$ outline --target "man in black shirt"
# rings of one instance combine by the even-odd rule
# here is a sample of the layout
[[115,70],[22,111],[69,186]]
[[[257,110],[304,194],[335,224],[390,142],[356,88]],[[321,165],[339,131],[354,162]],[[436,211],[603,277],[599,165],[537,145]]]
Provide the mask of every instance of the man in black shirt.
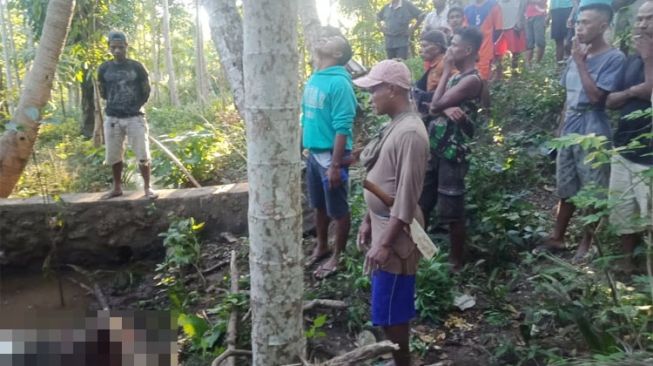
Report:
[[621,270],[629,274],[634,268],[632,260],[634,249],[640,238],[639,234],[650,226],[651,197],[650,192],[650,179],[642,174],[653,166],[653,139],[639,136],[652,133],[651,117],[647,115],[634,119],[627,117],[633,112],[646,110],[651,107],[651,80],[645,80],[645,70],[651,67],[651,45],[653,34],[653,1],[647,1],[639,8],[633,33],[638,53],[629,57],[626,61],[620,80],[621,84],[620,91],[609,94],[606,103],[607,108],[619,109],[621,117],[614,135],[614,145],[622,149],[611,161],[610,197],[617,202],[610,215],[610,221],[617,229],[626,256],[621,265]]
[[150,188],[150,155],[148,139],[148,127],[142,108],[149,98],[150,90],[147,71],[141,63],[127,58],[127,50],[128,44],[124,33],[112,31],[108,37],[108,45],[114,60],[105,62],[98,68],[98,83],[101,97],[106,100],[104,127],[106,154],[106,163],[112,166],[113,180],[113,189],[102,198],[108,199],[122,195],[121,178],[123,167],[124,143],[126,137],[131,148],[139,161],[139,168],[143,178],[145,197],[152,199],[157,198],[157,194]]

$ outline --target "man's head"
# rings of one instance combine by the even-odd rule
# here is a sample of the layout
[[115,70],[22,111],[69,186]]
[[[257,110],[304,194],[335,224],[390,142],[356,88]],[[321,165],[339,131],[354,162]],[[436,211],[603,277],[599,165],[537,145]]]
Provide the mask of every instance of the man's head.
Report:
[[581,7],[576,22],[575,29],[576,37],[580,43],[588,44],[594,42],[598,37],[602,38],[604,33],[608,28],[612,20],[613,11],[610,5],[598,3]]
[[445,53],[447,48],[447,42],[445,34],[442,32],[437,30],[434,30],[423,33],[420,40],[420,54],[421,58],[425,61],[433,61],[437,57]]
[[434,8],[437,9],[444,9],[446,5],[446,0],[433,0],[432,3]]
[[352,49],[346,39],[342,36],[338,30],[331,27],[325,27],[322,31],[322,36],[318,41],[316,48],[318,67],[320,69],[332,66],[339,65],[343,66],[350,60],[353,54]]
[[464,17],[464,10],[460,7],[451,7],[447,15],[447,22],[449,27],[454,31],[463,27]]
[[636,19],[633,32],[636,35],[646,35],[653,38],[653,0],[645,1],[642,6],[638,10],[636,15]]
[[107,37],[108,45],[110,52],[116,61],[123,61],[126,59],[128,43],[125,35],[123,32],[115,31],[111,31]]
[[376,113],[380,115],[397,113],[406,109],[410,104],[408,93],[411,87],[411,75],[407,66],[402,62],[395,60],[384,60],[374,66],[367,75],[354,80],[354,84],[369,91],[372,95],[372,103]]
[[467,60],[474,62],[476,61],[483,39],[483,35],[477,28],[461,28],[456,31],[449,47],[451,54],[455,63],[461,63]]

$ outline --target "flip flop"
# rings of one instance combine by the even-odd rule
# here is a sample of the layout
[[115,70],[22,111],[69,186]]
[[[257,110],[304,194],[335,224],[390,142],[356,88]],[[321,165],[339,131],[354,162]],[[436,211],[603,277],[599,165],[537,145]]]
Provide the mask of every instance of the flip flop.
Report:
[[313,276],[318,280],[323,280],[334,275],[337,271],[337,266],[333,268],[329,269],[325,269],[322,265],[314,271]]
[[332,255],[332,253],[329,249],[329,251],[323,253],[318,256],[311,256],[304,266],[307,268],[311,267],[317,263],[322,261]]
[[160,196],[156,192],[152,190],[147,190],[149,191],[145,192],[144,197],[148,199],[153,200],[157,199]]
[[108,200],[112,198],[118,197],[123,195],[123,192],[121,191],[115,191],[111,190],[113,191],[108,192],[101,196],[101,200]]

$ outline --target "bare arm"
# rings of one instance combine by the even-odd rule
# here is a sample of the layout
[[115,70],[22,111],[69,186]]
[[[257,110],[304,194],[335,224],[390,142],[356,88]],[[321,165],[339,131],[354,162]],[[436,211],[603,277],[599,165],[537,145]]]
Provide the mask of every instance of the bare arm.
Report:
[[456,107],[471,96],[477,95],[481,87],[481,80],[476,77],[464,77],[459,83],[448,90],[442,92],[442,93],[439,97],[437,92],[446,87],[443,83],[444,77],[439,82],[439,84],[431,104],[431,113],[439,113],[450,107]]
[[651,96],[652,83],[646,82],[633,86],[623,91],[619,92],[610,93],[606,100],[606,107],[612,109],[616,109],[620,108],[630,99],[641,99],[646,101],[650,100]]

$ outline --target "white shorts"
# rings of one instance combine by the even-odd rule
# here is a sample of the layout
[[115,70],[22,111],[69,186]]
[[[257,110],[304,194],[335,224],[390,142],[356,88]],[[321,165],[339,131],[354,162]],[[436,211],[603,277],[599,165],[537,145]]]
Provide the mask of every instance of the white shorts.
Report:
[[105,116],[104,123],[104,132],[106,152],[105,163],[109,165],[113,165],[122,161],[124,156],[125,144],[126,137],[129,145],[140,164],[147,164],[151,160],[148,139],[148,125],[143,115],[133,116],[134,117],[121,118],[109,116]]
[[645,230],[651,225],[650,220],[651,200],[649,179],[642,176],[642,173],[651,167],[632,162],[621,156],[618,155],[612,158],[610,179],[609,186],[609,200],[616,203],[610,214],[610,223],[617,228],[617,233],[621,235],[637,233]]

